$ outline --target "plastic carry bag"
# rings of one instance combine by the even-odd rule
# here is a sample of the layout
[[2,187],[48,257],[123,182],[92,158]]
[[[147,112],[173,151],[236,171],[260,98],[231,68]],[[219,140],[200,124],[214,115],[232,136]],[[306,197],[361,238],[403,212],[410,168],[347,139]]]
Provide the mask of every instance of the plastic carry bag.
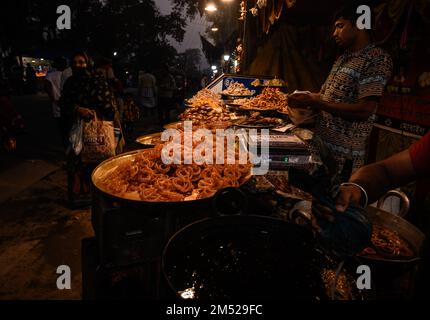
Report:
[[69,137],[69,141],[73,150],[75,154],[75,155],[79,155],[81,153],[83,145],[83,121],[84,120],[80,119],[79,120],[75,122],[70,131]]

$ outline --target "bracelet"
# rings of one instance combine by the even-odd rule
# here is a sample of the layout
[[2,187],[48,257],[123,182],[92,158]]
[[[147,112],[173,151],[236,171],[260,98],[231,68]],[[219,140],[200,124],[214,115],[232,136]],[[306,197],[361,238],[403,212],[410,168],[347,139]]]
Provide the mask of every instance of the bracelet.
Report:
[[351,182],[344,182],[346,183],[342,183],[341,186],[354,186],[360,189],[364,195],[365,197],[365,203],[363,207],[364,208],[366,208],[368,204],[368,197],[367,193],[363,187],[358,184]]

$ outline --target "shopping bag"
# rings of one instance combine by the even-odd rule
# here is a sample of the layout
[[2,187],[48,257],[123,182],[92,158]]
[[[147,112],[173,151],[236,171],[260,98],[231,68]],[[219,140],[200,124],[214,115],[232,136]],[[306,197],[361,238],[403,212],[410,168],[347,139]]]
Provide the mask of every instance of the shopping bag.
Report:
[[79,155],[82,149],[83,145],[83,140],[82,142],[83,136],[83,121],[84,120],[80,119],[75,122],[70,131],[69,138],[70,145],[75,154],[75,155]]
[[99,162],[115,155],[116,144],[115,140],[114,127],[113,121],[106,121],[98,120],[95,116],[94,120],[87,122],[83,122],[83,145],[81,154],[81,158],[84,163],[90,163]]

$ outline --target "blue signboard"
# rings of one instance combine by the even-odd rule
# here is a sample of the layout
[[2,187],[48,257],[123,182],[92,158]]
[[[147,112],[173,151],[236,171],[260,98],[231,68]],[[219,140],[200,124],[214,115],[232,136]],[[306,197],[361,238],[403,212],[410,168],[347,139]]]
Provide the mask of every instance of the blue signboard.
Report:
[[261,87],[256,87],[251,84],[254,81],[258,79],[261,82],[271,78],[263,77],[242,76],[238,75],[225,75],[223,79],[222,86],[222,90],[224,90],[228,88],[231,84],[235,82],[243,84],[243,85],[251,91],[253,95],[261,93],[261,92],[263,88]]

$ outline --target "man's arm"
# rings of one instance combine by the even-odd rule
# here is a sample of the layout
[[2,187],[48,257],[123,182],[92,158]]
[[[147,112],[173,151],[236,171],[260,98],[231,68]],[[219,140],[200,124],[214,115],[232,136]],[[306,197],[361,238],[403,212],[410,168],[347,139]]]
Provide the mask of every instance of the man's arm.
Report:
[[346,119],[357,120],[366,120],[376,111],[379,100],[379,97],[375,96],[366,97],[360,100],[356,103],[328,102],[323,100],[320,94],[313,93],[307,94],[297,93],[289,96],[288,103],[291,107],[303,108],[310,107],[317,110],[322,110]]
[[367,120],[371,114],[375,112],[380,99],[384,91],[385,86],[392,73],[392,61],[389,55],[381,53],[375,56],[370,64],[362,74],[358,80],[358,102],[354,103],[328,102],[323,100],[321,95],[324,91],[328,78],[322,87],[319,94],[314,93],[310,94],[293,94],[289,96],[289,104],[293,107],[305,108],[310,107],[319,110],[327,111],[332,114],[346,119],[357,120]]
[[[369,199],[369,204],[377,200],[389,190],[402,186],[414,180],[416,175],[411,158],[409,149],[407,149],[385,160],[361,168],[354,173],[351,178],[350,181],[363,187],[367,194]],[[341,186],[339,195],[336,201],[338,211],[344,212],[350,203],[359,204],[362,196],[361,191],[358,187],[351,185]]]
[[357,120],[365,120],[369,118],[376,110],[378,105],[379,99],[378,97],[370,97],[359,100],[357,103],[324,102],[326,101],[321,100],[319,106],[318,104],[317,109],[325,111],[330,113],[334,115],[342,117],[346,119]]

